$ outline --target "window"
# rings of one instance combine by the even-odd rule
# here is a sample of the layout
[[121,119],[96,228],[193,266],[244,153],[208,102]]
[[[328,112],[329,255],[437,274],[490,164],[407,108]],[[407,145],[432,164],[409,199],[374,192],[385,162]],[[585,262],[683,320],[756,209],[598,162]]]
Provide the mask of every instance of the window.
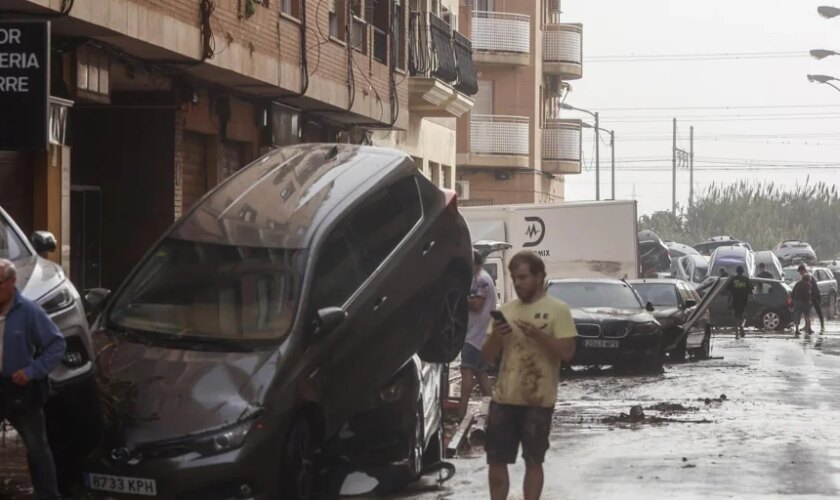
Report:
[[280,0],[280,8],[281,12],[288,15],[296,18],[300,18],[300,0]]
[[351,0],[351,12],[352,20],[351,25],[350,42],[353,48],[365,54],[367,53],[367,28],[368,24],[364,17],[367,13],[362,10],[362,0]]
[[316,265],[311,295],[311,310],[315,311],[327,307],[341,307],[364,282],[365,276],[359,264],[359,259],[355,251],[355,245],[351,244],[348,228],[340,224],[329,237],[322,247]]
[[345,0],[331,0],[329,15],[329,32],[331,37],[342,41],[346,41],[346,5]]
[[387,188],[376,193],[351,216],[349,225],[358,243],[363,255],[363,269],[369,273],[373,272],[397,246],[421,218],[421,204],[416,180],[413,176],[401,180]]
[[384,64],[388,62],[388,33],[390,9],[388,3],[394,0],[367,0],[366,5],[366,20],[371,26],[373,33],[373,56],[375,60]]
[[406,19],[404,4],[405,0],[394,0],[394,18],[392,28],[392,50],[396,55],[396,66],[401,69],[406,70],[406,29],[405,25]]
[[489,115],[493,114],[494,86],[494,82],[491,80],[478,80],[478,93],[474,96],[475,102],[472,114]]
[[473,11],[486,11],[490,12],[494,11],[493,0],[475,0],[474,7]]
[[16,260],[29,255],[26,248],[10,225],[0,218],[0,258],[3,258],[11,260]]

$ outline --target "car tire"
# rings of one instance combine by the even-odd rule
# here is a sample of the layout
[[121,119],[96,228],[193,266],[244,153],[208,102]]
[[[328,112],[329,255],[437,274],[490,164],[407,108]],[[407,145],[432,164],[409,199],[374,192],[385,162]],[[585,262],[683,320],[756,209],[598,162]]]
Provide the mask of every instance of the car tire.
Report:
[[766,310],[759,316],[759,323],[765,331],[779,331],[784,330],[784,327],[781,315],[776,310]]
[[315,497],[315,482],[318,471],[316,465],[316,441],[312,421],[304,415],[300,415],[295,419],[288,432],[283,447],[280,478],[280,484],[281,498],[292,500],[309,500]]
[[425,428],[423,403],[422,398],[416,402],[415,426],[413,436],[410,441],[409,456],[410,476],[410,480],[415,479],[421,475],[424,465],[424,460]]
[[705,329],[704,336],[701,346],[697,351],[696,359],[703,360],[711,358],[711,335],[712,333],[710,325],[706,325]]
[[684,337],[674,348],[669,354],[669,358],[672,363],[681,363],[685,361],[687,349],[687,338]]
[[442,281],[443,299],[433,327],[433,333],[418,354],[422,360],[431,363],[450,363],[458,356],[466,338],[469,311],[467,300],[470,285],[469,280],[465,280],[453,274],[447,274]]

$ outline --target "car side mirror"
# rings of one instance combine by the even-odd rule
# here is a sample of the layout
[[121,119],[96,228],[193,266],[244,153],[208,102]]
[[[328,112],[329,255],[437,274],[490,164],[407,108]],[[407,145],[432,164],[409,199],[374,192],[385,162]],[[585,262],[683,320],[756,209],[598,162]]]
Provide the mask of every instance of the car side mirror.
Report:
[[103,288],[93,288],[88,290],[87,290],[84,298],[87,311],[90,313],[97,314],[101,312],[105,307],[111,294],[111,290]]
[[655,310],[655,308],[651,301],[646,303],[645,309],[649,312],[654,312]]
[[313,333],[317,336],[322,336],[330,333],[338,329],[343,324],[347,317],[347,313],[342,308],[334,307],[327,307],[317,311],[314,323]]
[[688,299],[685,304],[686,306],[686,308],[692,308],[696,306],[697,306],[697,301],[692,299]]
[[31,236],[30,240],[37,254],[43,254],[55,251],[57,247],[57,241],[54,235],[47,231],[36,231]]

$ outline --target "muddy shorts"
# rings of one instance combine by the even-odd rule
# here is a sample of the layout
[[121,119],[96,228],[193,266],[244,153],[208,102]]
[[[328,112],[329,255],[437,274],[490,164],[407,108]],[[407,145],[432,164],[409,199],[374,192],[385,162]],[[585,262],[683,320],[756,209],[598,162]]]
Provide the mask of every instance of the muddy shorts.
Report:
[[520,443],[522,447],[522,456],[526,463],[539,464],[544,462],[545,455],[549,447],[549,436],[552,422],[553,408],[548,408],[528,406],[510,405],[491,402],[487,421],[486,448],[488,464],[512,464],[516,462],[516,457]]

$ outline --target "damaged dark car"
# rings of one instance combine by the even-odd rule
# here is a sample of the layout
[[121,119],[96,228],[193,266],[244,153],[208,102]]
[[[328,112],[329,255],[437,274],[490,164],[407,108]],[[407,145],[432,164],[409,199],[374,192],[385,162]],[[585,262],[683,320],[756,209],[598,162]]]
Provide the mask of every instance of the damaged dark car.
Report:
[[103,400],[109,427],[101,454],[87,465],[86,487],[112,496],[153,495],[171,498],[266,498],[305,499],[314,496],[327,452],[337,448],[366,411],[392,411],[408,415],[391,444],[404,452],[351,458],[372,469],[385,462],[408,465],[408,476],[417,476],[434,461],[435,408],[428,408],[434,386],[423,381],[435,375],[413,359],[429,364],[449,362],[457,356],[465,338],[472,255],[470,236],[453,192],[442,191],[419,173],[409,157],[394,150],[344,145],[308,144],[275,150],[241,170],[204,196],[150,251],[109,302],[99,319],[96,337]]
[[[671,361],[682,362],[688,354],[697,359],[708,359],[711,353],[711,327],[708,310],[698,311],[701,301],[699,294],[686,282],[674,279],[644,279],[628,281],[644,300],[654,306],[653,314],[662,326],[667,354]],[[688,322],[696,312],[701,314],[696,321]]]

